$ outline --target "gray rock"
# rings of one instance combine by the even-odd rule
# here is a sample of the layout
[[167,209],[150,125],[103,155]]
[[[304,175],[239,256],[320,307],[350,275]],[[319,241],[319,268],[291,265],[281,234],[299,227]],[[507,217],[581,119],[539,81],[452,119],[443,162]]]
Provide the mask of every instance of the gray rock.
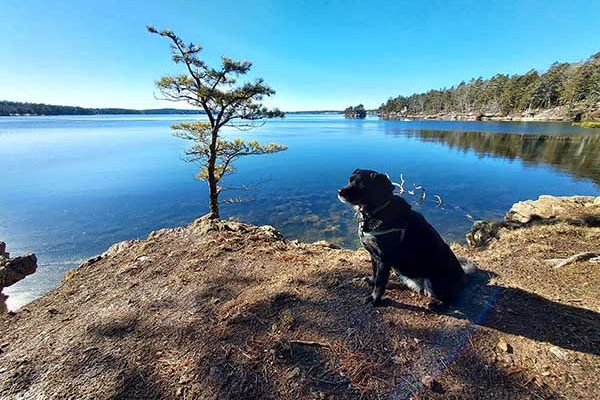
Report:
[[313,245],[327,248],[332,249],[339,249],[341,248],[337,245],[333,243],[329,242],[325,240],[319,240],[321,241],[314,242]]
[[4,260],[3,264],[0,268],[0,289],[10,286],[25,278],[25,277],[34,273],[37,268],[37,258],[33,253],[28,255],[16,257]]
[[499,234],[500,229],[506,225],[503,221],[476,221],[473,225],[471,230],[466,236],[466,240],[469,246],[477,248],[481,248],[487,246],[493,239],[497,239]]
[[566,220],[571,218],[579,212],[577,211],[583,207],[589,208],[588,212],[594,212],[593,208],[597,207],[600,203],[599,198],[592,196],[569,196],[559,197],[546,195],[542,195],[536,200],[529,200],[515,203],[507,213],[505,219],[509,221],[526,224],[534,220],[542,220],[553,219]]
[[0,242],[0,314],[8,312],[6,304],[6,299],[9,297],[2,293],[3,288],[10,286],[16,283],[35,272],[37,268],[37,259],[34,254],[30,254],[13,258],[9,258],[9,254],[5,252],[6,246],[5,242]]
[[102,255],[98,255],[91,258],[90,258],[81,264],[80,264],[79,268],[81,268],[89,266],[99,261],[103,258]]
[[282,239],[283,236],[281,234],[277,229],[270,225],[263,225],[258,228],[258,232],[263,236],[273,239],[278,239],[276,240]]
[[[8,296],[4,295],[0,289],[0,314],[4,314],[8,312],[8,309],[6,305],[6,299],[8,299]],[[2,352],[0,348],[0,353]]]
[[507,213],[503,221],[476,221],[473,225],[471,230],[466,236],[467,243],[472,247],[481,248],[487,246],[492,240],[497,239],[502,228],[511,229],[518,229],[536,223],[546,223],[563,222],[571,224],[587,226],[600,226],[600,197],[588,196],[569,196],[561,197],[542,195],[536,200],[529,200],[515,203]]

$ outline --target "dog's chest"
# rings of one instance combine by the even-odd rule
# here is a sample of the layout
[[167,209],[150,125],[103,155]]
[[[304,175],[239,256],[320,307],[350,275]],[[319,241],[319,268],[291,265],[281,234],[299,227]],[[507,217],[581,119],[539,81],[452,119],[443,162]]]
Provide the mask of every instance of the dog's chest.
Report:
[[359,235],[361,243],[365,249],[369,250],[373,250],[377,248],[378,246],[377,239],[374,237],[366,235],[365,236],[360,228],[359,229]]
[[373,255],[385,256],[385,253],[396,252],[403,244],[406,232],[406,228],[397,226],[389,221],[375,218],[368,218],[368,216],[360,214],[359,216],[358,233],[362,246]]
[[358,233],[362,246],[371,253],[376,253],[380,252],[380,248],[381,246],[380,242],[381,238],[370,233],[373,231],[373,227],[380,225],[367,220],[362,216],[359,219]]

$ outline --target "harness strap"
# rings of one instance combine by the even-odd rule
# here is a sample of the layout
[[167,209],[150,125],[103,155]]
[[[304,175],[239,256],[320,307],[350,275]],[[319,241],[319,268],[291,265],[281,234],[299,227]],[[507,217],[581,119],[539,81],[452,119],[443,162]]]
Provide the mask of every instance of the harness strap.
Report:
[[401,232],[401,237],[400,241],[403,241],[405,237],[407,229],[405,228],[394,228],[390,229],[381,231],[368,231],[368,232],[361,230],[360,232],[360,236],[374,237],[379,236],[380,236],[392,233]]

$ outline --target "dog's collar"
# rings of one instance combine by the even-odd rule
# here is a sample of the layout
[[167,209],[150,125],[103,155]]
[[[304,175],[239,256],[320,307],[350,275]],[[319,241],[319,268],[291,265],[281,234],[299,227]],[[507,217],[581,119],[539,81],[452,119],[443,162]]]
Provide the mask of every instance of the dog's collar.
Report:
[[378,207],[373,210],[365,210],[369,215],[374,216],[385,209],[388,205],[389,206],[392,201],[391,199],[389,200],[381,206]]
[[361,237],[374,237],[381,236],[392,233],[400,232],[401,237],[400,240],[401,243],[404,239],[406,234],[407,229],[405,228],[393,228],[389,229],[380,231],[365,231],[361,229],[359,233]]

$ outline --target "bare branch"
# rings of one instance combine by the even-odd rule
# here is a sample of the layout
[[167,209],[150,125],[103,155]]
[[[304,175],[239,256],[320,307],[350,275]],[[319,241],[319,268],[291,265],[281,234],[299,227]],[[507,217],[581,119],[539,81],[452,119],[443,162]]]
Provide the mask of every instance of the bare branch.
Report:
[[544,260],[547,262],[557,264],[552,267],[558,269],[567,266],[567,265],[581,261],[592,260],[596,258],[600,257],[600,253],[596,252],[583,252],[574,255],[565,259],[554,259]]

